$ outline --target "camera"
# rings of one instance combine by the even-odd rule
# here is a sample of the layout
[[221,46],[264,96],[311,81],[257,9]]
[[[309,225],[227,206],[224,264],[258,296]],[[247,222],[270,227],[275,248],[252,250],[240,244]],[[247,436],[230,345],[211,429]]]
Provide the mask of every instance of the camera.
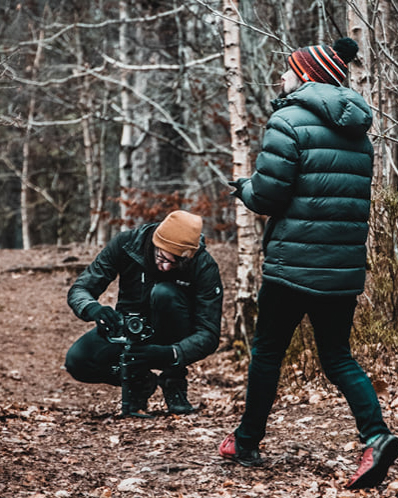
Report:
[[133,415],[147,417],[146,415],[141,415],[136,413],[136,408],[132,409],[131,406],[132,401],[131,397],[132,395],[130,387],[131,381],[137,376],[140,371],[135,369],[134,356],[134,345],[144,342],[152,338],[155,331],[147,322],[146,318],[138,313],[132,313],[124,314],[120,313],[120,325],[115,333],[107,328],[105,337],[108,342],[124,345],[119,360],[119,365],[111,368],[114,373],[119,372],[122,390],[122,416],[128,416]]
[[129,313],[124,316],[124,320],[123,327],[124,335],[129,337],[134,342],[145,341],[152,337],[154,333],[153,328],[147,325],[146,318],[142,316],[138,313]]
[[154,329],[149,325],[148,325],[145,317],[138,313],[128,313],[122,317],[119,330],[118,330],[116,335],[110,335],[109,331],[105,337],[110,343],[129,344],[133,344],[149,340],[154,334]]

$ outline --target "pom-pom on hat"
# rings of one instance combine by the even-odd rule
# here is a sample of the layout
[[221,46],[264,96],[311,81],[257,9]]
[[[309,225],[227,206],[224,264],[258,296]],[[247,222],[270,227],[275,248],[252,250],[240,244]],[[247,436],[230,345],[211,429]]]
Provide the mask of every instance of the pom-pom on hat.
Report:
[[309,82],[309,81],[332,84],[338,87],[343,82],[347,75],[347,64],[353,60],[358,50],[358,46],[355,41],[348,37],[337,40],[332,46],[324,45],[311,46],[300,48],[292,53],[289,57],[288,62],[290,66],[300,79],[304,82]]
[[177,210],[169,214],[157,227],[153,234],[152,241],[155,246],[179,257],[183,257],[192,258],[199,247],[200,239],[203,223],[201,217],[182,210]]

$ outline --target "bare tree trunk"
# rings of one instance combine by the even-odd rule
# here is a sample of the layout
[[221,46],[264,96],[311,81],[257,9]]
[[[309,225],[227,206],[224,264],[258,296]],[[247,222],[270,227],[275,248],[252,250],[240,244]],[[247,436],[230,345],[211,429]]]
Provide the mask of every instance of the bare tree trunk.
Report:
[[[255,215],[244,206],[240,200],[236,202],[236,215],[238,246],[238,265],[236,279],[235,321],[234,326],[235,338],[243,338],[249,345],[249,338],[252,334],[257,311],[256,307],[258,262],[259,252],[258,236],[255,229]],[[225,47],[224,60],[228,90],[228,98],[230,117],[232,151],[233,155],[233,179],[251,176],[250,147],[248,128],[248,119],[246,109],[240,55],[240,40],[239,25],[227,19],[224,19],[224,43]],[[230,19],[238,19],[238,10],[239,4],[238,0],[224,0],[223,9],[224,15]]]
[[372,10],[372,16],[368,15],[368,9],[372,7],[367,0],[357,0],[347,6],[348,29],[350,36],[357,41],[360,50],[357,58],[358,64],[351,64],[351,84],[353,88],[363,95],[365,99],[374,109],[374,118],[371,133],[376,137],[373,142],[375,150],[374,188],[378,190],[389,185],[397,183],[396,145],[394,141],[397,136],[396,130],[397,114],[395,102],[397,83],[397,65],[392,63],[385,55],[393,45],[391,27],[394,23],[392,19],[391,6],[387,0],[381,0]]
[[[34,116],[36,104],[35,89],[33,89],[29,104],[26,134],[23,145],[23,157],[21,179],[21,214],[22,236],[23,248],[28,250],[31,246],[31,241],[29,231],[29,193],[30,189],[28,185],[30,173],[30,136],[32,129],[32,123]],[[44,37],[44,31],[41,29],[39,36],[39,43],[38,43],[32,70],[32,79],[36,79],[42,53],[43,46],[41,42]]]
[[[101,227],[103,221],[101,215],[104,209],[104,185],[105,181],[104,166],[101,160],[100,151],[100,144],[97,139],[92,120],[89,116],[85,116],[82,121],[83,138],[84,144],[86,173],[89,193],[90,211],[90,223],[88,231],[86,235],[86,243],[93,245],[102,245],[103,241],[100,240],[100,234],[103,231]],[[86,88],[85,93],[82,97],[85,105],[89,106],[91,101],[89,94],[89,88]],[[88,82],[84,82],[86,87]]]
[[[359,49],[356,59],[350,65],[350,86],[364,97],[368,104],[372,105],[373,96],[372,93],[372,75],[371,71],[372,65],[371,40],[371,34],[368,22],[368,9],[367,0],[357,0],[355,4],[347,4],[347,13],[348,35],[357,42]],[[370,230],[367,244],[369,255],[375,246],[374,232]],[[376,167],[374,172],[373,181],[374,186],[380,184],[379,172],[379,168]],[[377,149],[375,149],[375,164],[379,163],[378,158]]]
[[[86,173],[89,197],[90,211],[90,219],[89,228],[86,235],[86,244],[97,245],[103,245],[106,241],[106,236],[103,217],[105,192],[105,167],[103,153],[103,143],[104,135],[103,131],[105,124],[101,124],[101,131],[97,131],[91,115],[91,111],[94,107],[93,96],[93,91],[91,87],[92,80],[90,76],[84,76],[79,103],[82,109],[82,126],[84,149]],[[84,51],[82,47],[78,29],[75,34],[76,48],[76,56],[78,64],[81,68],[84,64]],[[105,90],[104,103],[104,115],[106,115],[107,92]]]
[[396,34],[392,31],[397,24],[397,12],[393,10],[390,2],[386,0],[375,2],[367,0],[356,0],[347,6],[349,33],[359,44],[358,64],[351,64],[351,86],[361,93],[373,109],[373,124],[370,132],[373,137],[373,143],[375,151],[369,238],[367,242],[368,258],[373,277],[367,289],[367,297],[372,306],[372,311],[376,313],[379,308],[384,321],[386,316],[389,324],[395,323],[397,306],[396,274],[397,262],[396,258],[397,238],[396,191],[398,175],[397,164],[397,113],[396,104],[398,81],[398,66],[396,56]]
[[[132,185],[143,190],[168,194],[177,190],[181,187],[183,172],[182,155],[177,146],[181,143],[181,138],[171,122],[159,115],[152,106],[146,104],[139,106],[139,112],[134,110],[134,121],[137,125],[134,136],[135,147],[132,152]],[[134,59],[136,63],[143,65],[149,60],[154,64],[160,64],[167,61],[173,61],[182,68],[174,74],[165,72],[140,74],[136,71],[133,75],[132,85],[136,94],[153,100],[161,106],[170,119],[174,119],[180,122],[184,117],[180,96],[168,91],[160,93],[158,88],[170,86],[178,90],[178,79],[175,74],[183,74],[186,52],[181,45],[184,41],[179,12],[175,12],[173,16],[161,17],[152,22],[152,26],[141,23],[136,25],[134,31],[134,38],[140,41],[134,46]],[[148,2],[140,1],[136,3],[137,13],[144,17],[149,12],[155,16],[162,13],[163,8],[161,3],[149,6]],[[145,130],[147,130],[164,138],[160,141]],[[146,39],[150,40],[148,46],[140,42]],[[187,128],[195,126],[192,122],[188,122]],[[170,33],[172,33],[173,43],[170,43]],[[140,137],[138,129],[142,130]],[[162,46],[161,50],[155,49]]]
[[357,42],[359,49],[356,59],[350,66],[350,81],[351,87],[363,95],[368,104],[372,104],[372,93],[371,70],[372,65],[371,48],[371,44],[370,40],[371,36],[368,26],[367,4],[369,0],[357,0],[355,10],[352,5],[347,5],[348,35]]
[[[351,64],[350,78],[352,87],[364,96],[365,100],[372,106],[374,113],[373,125],[370,131],[374,138],[373,142],[375,153],[374,164],[373,195],[375,202],[373,208],[373,223],[377,226],[376,231],[383,230],[384,220],[384,210],[379,194],[385,187],[397,184],[397,127],[396,92],[398,76],[397,63],[393,64],[394,46],[392,28],[395,25],[390,3],[386,0],[382,0],[375,5],[370,4],[368,0],[357,0],[347,6],[348,34],[357,41],[359,48],[357,63]],[[378,251],[377,244],[374,239],[375,235],[371,230],[368,244],[369,249]]]
[[381,143],[381,154],[383,159],[381,163],[382,171],[382,183],[383,187],[394,185],[396,187],[398,174],[397,163],[397,149],[396,140],[398,135],[397,126],[397,120],[396,91],[398,83],[398,77],[397,64],[392,64],[391,61],[387,60],[384,51],[393,53],[396,36],[396,32],[393,26],[396,26],[396,19],[394,23],[391,0],[381,0],[377,2],[377,15],[375,21],[375,27],[376,57],[378,69],[378,84],[377,88],[379,115],[379,134],[382,138]]
[[[121,200],[120,205],[120,211],[121,219],[127,221],[127,207],[128,195],[127,191],[132,187],[132,163],[133,141],[133,126],[131,123],[131,95],[127,89],[128,81],[128,74],[126,70],[123,70],[121,76],[122,89],[121,92],[121,106],[126,120],[123,124],[119,157],[119,174],[120,196]],[[119,36],[120,50],[120,60],[125,64],[129,63],[128,51],[129,47],[127,33],[128,25],[122,22],[120,26]],[[126,1],[119,1],[119,16],[122,21],[129,17],[129,8]],[[124,230],[127,229],[127,224],[123,224],[120,229]]]

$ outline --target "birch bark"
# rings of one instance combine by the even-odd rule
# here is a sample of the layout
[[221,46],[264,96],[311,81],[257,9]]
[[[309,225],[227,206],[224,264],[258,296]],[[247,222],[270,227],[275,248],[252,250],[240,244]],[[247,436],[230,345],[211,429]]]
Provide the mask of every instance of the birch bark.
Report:
[[[131,107],[131,93],[126,89],[129,83],[127,70],[122,70],[121,77],[121,105],[125,118],[125,122],[123,123],[119,157],[119,173],[120,195],[121,200],[120,205],[120,216],[122,220],[127,220],[127,209],[129,197],[128,191],[132,186],[132,163],[133,141],[133,131]],[[126,64],[130,62],[128,54],[128,49],[127,24],[122,22],[120,26],[119,38],[120,50],[120,59],[122,63]],[[129,17],[129,9],[126,1],[119,1],[119,13],[121,22]],[[128,228],[126,224],[122,224],[121,230],[125,230]]]
[[[30,223],[29,216],[29,186],[28,186],[30,174],[30,137],[33,127],[32,123],[34,119],[36,104],[36,90],[33,89],[29,103],[26,133],[23,145],[23,156],[21,178],[21,214],[22,236],[23,249],[31,249],[31,240],[29,232],[29,227]],[[44,38],[44,32],[42,29],[39,34],[39,38],[32,70],[32,78],[35,79],[37,75],[42,55],[43,47],[42,41]]]
[[[228,92],[228,101],[230,118],[231,140],[233,159],[233,179],[251,176],[250,143],[248,129],[248,118],[246,110],[244,88],[241,65],[239,25],[231,20],[238,19],[239,0],[224,0],[223,8],[224,20],[224,61]],[[258,236],[255,229],[255,215],[244,206],[241,201],[236,201],[236,216],[238,247],[238,265],[236,279],[236,288],[234,334],[235,338],[244,339],[248,347],[249,338],[253,331],[257,310],[256,306],[258,261],[259,249]]]

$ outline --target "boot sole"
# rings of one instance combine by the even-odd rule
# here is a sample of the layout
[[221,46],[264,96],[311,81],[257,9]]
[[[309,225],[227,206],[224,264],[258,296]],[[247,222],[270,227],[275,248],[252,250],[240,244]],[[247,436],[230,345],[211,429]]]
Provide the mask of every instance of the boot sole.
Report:
[[138,412],[130,412],[122,415],[122,418],[147,418],[151,419],[155,418],[154,416],[149,414]]
[[249,461],[247,460],[243,460],[233,455],[225,455],[220,452],[220,456],[227,459],[239,464],[245,467],[258,467],[263,466],[264,462],[264,460],[262,459]]

